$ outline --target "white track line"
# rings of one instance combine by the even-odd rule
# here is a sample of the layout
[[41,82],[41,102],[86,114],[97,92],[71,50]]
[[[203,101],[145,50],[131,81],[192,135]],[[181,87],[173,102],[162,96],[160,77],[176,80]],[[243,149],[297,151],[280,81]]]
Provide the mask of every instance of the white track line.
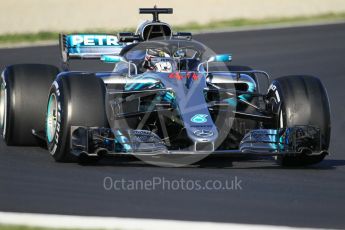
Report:
[[8,212],[0,212],[0,225],[22,225],[32,227],[55,228],[101,229],[137,230],[173,230],[180,229],[178,230],[189,229],[208,230],[212,229],[221,230],[230,229],[235,230],[239,229],[254,230],[275,230],[273,229],[282,230],[298,229],[296,228],[290,227],[263,225],[237,224],[227,223],[206,222],[186,221],[165,220],[157,219],[122,218],[116,217],[104,217],[82,216],[61,215],[45,214],[20,213]]

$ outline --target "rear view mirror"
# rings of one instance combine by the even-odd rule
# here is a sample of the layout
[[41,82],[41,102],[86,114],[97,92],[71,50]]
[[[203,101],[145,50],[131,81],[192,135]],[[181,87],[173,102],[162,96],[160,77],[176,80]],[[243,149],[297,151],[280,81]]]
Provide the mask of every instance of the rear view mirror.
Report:
[[211,56],[207,61],[203,62],[198,65],[198,71],[200,71],[200,67],[204,65],[205,63],[206,65],[206,73],[208,76],[209,63],[212,62],[231,62],[232,60],[232,55],[230,54],[219,54],[217,55]]

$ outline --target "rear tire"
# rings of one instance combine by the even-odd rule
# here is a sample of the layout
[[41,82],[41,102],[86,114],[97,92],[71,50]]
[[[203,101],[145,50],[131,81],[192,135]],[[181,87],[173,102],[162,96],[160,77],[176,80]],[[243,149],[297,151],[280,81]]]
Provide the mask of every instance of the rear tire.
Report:
[[1,86],[0,103],[0,130],[1,128],[3,138],[7,145],[18,146],[34,146],[39,144],[38,139],[32,134],[32,130],[39,131],[43,131],[45,126],[45,118],[46,102],[51,84],[59,73],[59,68],[50,65],[36,64],[20,64],[6,67],[2,74],[0,82]]
[[[61,162],[74,162],[79,159],[70,152],[71,126],[102,127],[108,127],[108,122],[105,109],[105,94],[106,90],[103,81],[92,74],[72,74],[70,73],[59,77],[53,84],[50,91],[47,110],[46,129],[46,135],[48,150],[56,161]],[[56,104],[54,104],[54,98],[56,98]],[[85,158],[80,160],[85,160]]]
[[[326,90],[321,82],[318,78],[311,76],[285,76],[277,79],[273,81],[269,89],[268,98],[274,108],[279,108],[277,112],[278,116],[276,128],[282,128],[293,127],[299,125],[309,125],[319,127],[321,134],[321,150],[325,152],[329,149],[331,127],[330,124],[330,108]],[[278,157],[278,163],[284,166],[303,166],[318,163],[324,159],[326,152],[319,155],[305,155]]]

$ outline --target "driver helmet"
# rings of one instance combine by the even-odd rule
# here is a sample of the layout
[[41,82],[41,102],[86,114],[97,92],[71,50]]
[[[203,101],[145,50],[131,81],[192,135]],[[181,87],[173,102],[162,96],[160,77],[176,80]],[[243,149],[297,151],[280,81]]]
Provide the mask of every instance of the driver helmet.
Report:
[[174,60],[170,56],[170,55],[162,50],[158,49],[148,49],[146,53],[145,59],[143,65],[143,66],[147,71],[151,71],[160,72],[170,73],[176,70],[176,65]]

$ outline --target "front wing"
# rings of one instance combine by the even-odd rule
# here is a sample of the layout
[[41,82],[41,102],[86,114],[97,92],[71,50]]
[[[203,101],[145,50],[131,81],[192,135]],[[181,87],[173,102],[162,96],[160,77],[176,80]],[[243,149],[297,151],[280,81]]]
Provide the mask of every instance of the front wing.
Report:
[[71,133],[71,146],[70,144],[71,153],[77,156],[85,155],[89,156],[110,155],[156,156],[163,155],[198,155],[247,156],[251,155],[258,156],[268,156],[291,155],[303,154],[312,155],[327,154],[327,152],[321,148],[321,138],[319,128],[311,126],[299,126],[283,129],[262,129],[252,130],[247,133],[239,144],[238,149],[218,149],[212,148],[212,144],[205,144],[205,149],[192,147],[188,149],[177,149],[172,150],[168,148],[162,139],[152,132],[145,130],[113,130],[108,128],[90,127],[72,126]]

